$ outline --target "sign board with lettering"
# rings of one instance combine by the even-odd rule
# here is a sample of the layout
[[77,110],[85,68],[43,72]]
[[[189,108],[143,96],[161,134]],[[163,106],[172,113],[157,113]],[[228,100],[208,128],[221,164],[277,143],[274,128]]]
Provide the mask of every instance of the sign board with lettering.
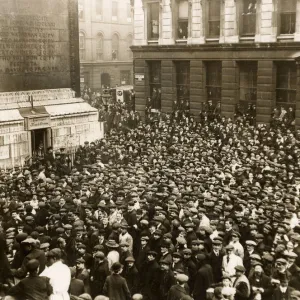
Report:
[[[72,84],[72,78],[74,70],[79,70],[77,59],[77,53],[78,47],[74,44],[78,42],[78,27],[76,30],[76,24],[78,24],[78,2],[74,0],[30,0],[26,1],[22,0],[0,0],[0,79],[1,83],[0,88],[0,92],[37,90],[57,88],[71,88],[75,90]],[[80,85],[79,71],[78,72],[77,84]]]
[[47,128],[51,127],[51,120],[49,115],[45,116],[38,116],[33,118],[27,117],[24,118],[25,122],[25,130],[31,130]]
[[144,83],[145,75],[143,74],[135,74],[135,84],[138,85],[143,85]]

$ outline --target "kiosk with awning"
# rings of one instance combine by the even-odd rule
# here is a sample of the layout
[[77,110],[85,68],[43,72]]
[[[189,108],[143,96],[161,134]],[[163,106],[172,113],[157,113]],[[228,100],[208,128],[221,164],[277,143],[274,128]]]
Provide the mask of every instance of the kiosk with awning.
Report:
[[73,153],[79,145],[83,145],[85,141],[91,142],[95,140],[103,137],[103,128],[98,121],[98,111],[80,98],[75,98],[74,92],[70,89],[54,89],[48,90],[5,93],[0,93],[0,168],[9,168],[17,166],[22,166],[25,160],[44,151],[49,147],[53,147],[54,151],[64,147],[67,153]]

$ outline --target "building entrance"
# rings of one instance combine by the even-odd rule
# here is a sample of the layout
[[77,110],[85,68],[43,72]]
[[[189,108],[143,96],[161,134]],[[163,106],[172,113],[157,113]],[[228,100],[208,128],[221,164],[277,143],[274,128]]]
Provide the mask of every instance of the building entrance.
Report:
[[31,131],[31,140],[32,152],[32,156],[36,156],[43,157],[48,147],[50,146],[48,140],[48,130],[46,129],[37,129]]

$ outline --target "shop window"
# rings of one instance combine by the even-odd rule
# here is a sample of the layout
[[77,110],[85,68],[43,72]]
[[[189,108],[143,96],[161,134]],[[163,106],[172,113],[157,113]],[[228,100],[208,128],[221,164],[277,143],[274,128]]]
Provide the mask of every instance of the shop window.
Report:
[[250,104],[255,104],[257,99],[257,62],[241,62],[239,65],[239,94],[240,106],[247,108]]
[[180,61],[182,62],[177,62],[175,63],[176,67],[176,78],[177,98],[177,104],[179,105],[179,109],[182,110],[189,110],[190,106],[190,93],[189,95],[190,87],[190,63],[187,61]]
[[221,5],[221,0],[212,0],[208,1],[208,37],[219,37],[220,35],[220,25]]
[[222,80],[222,63],[217,61],[215,62],[207,62],[206,65],[206,89],[207,101],[212,103],[215,108],[221,100]]
[[103,0],[95,0],[96,2],[96,15],[98,16],[102,16],[103,14]]
[[103,36],[100,32],[97,36],[96,43],[96,56],[97,60],[103,60]]
[[117,21],[118,19],[118,3],[117,1],[113,1],[112,4],[112,21]]
[[289,104],[295,104],[296,102],[296,90],[297,74],[296,63],[292,62],[283,62],[277,64],[276,85],[276,103],[280,105]]
[[119,38],[117,34],[114,34],[112,38],[112,60],[118,60],[119,56]]
[[161,62],[157,61],[151,61],[153,62],[149,62],[149,84],[150,92],[151,104],[151,108],[154,109],[160,110],[161,108]]
[[121,85],[129,85],[131,82],[131,72],[128,70],[121,70],[120,73],[120,79],[121,79],[120,81]]
[[128,58],[131,59],[132,59],[133,55],[132,54],[131,48],[130,47],[132,46],[133,38],[131,34],[129,36],[128,34],[127,40],[127,44]]
[[254,36],[256,32],[256,18],[257,0],[244,0],[242,3],[242,7],[241,26],[241,35],[244,36]]
[[78,9],[79,19],[82,20],[84,19],[84,0],[79,0],[78,3]]
[[86,54],[85,50],[86,50],[85,44],[86,44],[85,38],[85,34],[82,32],[80,32],[79,35],[79,42],[80,56],[80,60],[85,60],[86,58]]
[[132,20],[132,15],[131,4],[129,3],[127,3],[127,22],[131,22]]
[[159,37],[159,3],[157,2],[153,3],[148,3],[147,17],[148,29],[148,39],[151,40],[157,40]]
[[177,38],[180,39],[184,39],[184,40],[188,38],[188,27],[189,9],[189,5],[187,0],[180,0],[178,6],[178,29]]
[[296,15],[296,0],[281,0],[280,5],[281,5],[280,10],[280,34],[293,34],[295,33]]

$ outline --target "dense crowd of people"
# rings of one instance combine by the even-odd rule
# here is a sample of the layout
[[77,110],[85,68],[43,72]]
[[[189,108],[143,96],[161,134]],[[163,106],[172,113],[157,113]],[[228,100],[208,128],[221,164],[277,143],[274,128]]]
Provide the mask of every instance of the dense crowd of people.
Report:
[[121,122],[111,128],[105,138],[79,147],[74,163],[71,167],[64,150],[54,154],[50,147],[43,159],[25,168],[0,173],[1,234],[0,239],[0,286],[3,294],[14,299],[62,299],[159,300],[218,299],[281,300],[300,299],[300,197],[300,132],[284,128],[269,129],[263,125],[255,126],[247,119],[232,120],[206,113],[201,114],[199,120],[182,112],[171,114],[149,114],[145,122],[138,118],[129,126]]

